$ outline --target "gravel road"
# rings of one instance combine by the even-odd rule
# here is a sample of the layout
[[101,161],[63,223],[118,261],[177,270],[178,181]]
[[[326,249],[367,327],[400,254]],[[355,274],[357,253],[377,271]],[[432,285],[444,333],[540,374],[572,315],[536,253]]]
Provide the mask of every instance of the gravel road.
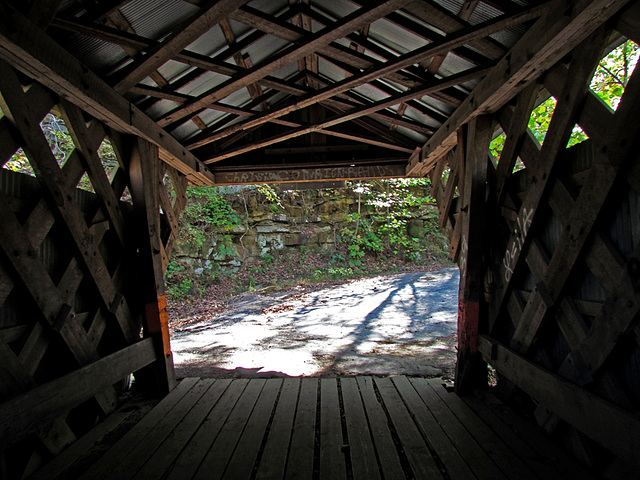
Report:
[[209,320],[172,330],[172,347],[178,377],[193,376],[210,377],[336,376],[362,374],[383,375],[403,374],[407,375],[452,378],[455,369],[458,287],[459,277],[457,268],[447,268],[435,272],[403,274],[370,278],[310,292],[267,292],[242,295],[233,299],[229,309]]

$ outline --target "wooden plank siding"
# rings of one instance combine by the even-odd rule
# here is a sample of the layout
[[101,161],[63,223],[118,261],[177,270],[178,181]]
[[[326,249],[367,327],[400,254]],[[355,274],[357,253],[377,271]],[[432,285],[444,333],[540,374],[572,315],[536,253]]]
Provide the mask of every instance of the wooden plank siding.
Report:
[[[256,478],[301,478],[472,479],[501,479],[572,478],[576,474],[585,479],[593,478],[562,453],[553,451],[553,459],[539,453],[533,454],[522,445],[544,445],[545,439],[533,426],[520,420],[511,426],[496,419],[492,411],[504,406],[493,397],[468,397],[467,401],[444,387],[441,380],[397,376],[389,378],[357,377],[346,378],[226,379],[183,379],[176,389],[86,469],[80,478],[154,479],[159,478],[229,478],[238,480]],[[64,478],[57,462],[52,462],[51,477],[47,465],[37,474],[39,478]],[[68,472],[79,473],[72,464]]]

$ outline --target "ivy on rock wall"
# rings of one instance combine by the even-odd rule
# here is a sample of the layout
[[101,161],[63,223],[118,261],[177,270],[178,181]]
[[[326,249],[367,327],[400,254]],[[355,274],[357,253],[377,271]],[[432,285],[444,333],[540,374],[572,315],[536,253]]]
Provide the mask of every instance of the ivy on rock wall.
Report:
[[351,183],[345,189],[291,190],[282,191],[269,185],[238,187],[208,187],[188,188],[188,204],[180,219],[180,232],[174,257],[167,273],[169,291],[174,294],[195,293],[212,283],[219,283],[238,278],[248,271],[250,286],[259,283],[255,278],[288,262],[292,271],[315,280],[350,277],[382,270],[382,264],[393,265],[394,261],[420,263],[448,261],[446,239],[438,228],[435,202],[430,196],[430,183],[428,179],[398,179]]

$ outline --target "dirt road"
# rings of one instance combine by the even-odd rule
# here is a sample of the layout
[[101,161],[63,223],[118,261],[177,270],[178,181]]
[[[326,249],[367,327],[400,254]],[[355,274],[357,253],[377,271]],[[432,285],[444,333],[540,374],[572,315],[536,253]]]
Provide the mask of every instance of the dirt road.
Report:
[[327,376],[362,374],[387,375],[400,374],[452,378],[455,366],[457,299],[459,277],[457,268],[448,268],[436,272],[404,274],[371,278],[306,293],[294,291],[243,295],[234,299],[231,308],[211,319],[172,330],[172,346],[177,376],[226,377],[258,377],[314,375]]

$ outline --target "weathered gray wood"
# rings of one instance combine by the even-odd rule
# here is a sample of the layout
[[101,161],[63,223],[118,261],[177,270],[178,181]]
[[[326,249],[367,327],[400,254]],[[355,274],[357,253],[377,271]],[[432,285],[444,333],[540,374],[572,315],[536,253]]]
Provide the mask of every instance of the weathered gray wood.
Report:
[[347,377],[340,380],[341,389],[344,407],[344,414],[347,432],[348,446],[348,451],[351,461],[353,479],[358,480],[377,479],[381,478],[374,445],[356,379],[352,377]]
[[[109,474],[116,465],[137,445],[142,445],[141,443],[149,433],[161,422],[165,415],[173,409],[199,382],[199,378],[187,378],[182,381],[170,394],[166,396],[138,423],[130,430],[95,463],[82,475],[81,479],[101,478]],[[149,344],[152,343],[150,339],[143,341]]]
[[133,478],[140,480],[146,479],[150,480],[160,478],[165,474],[185,446],[189,444],[191,438],[214,407],[230,384],[231,379],[221,379],[212,384],[206,392],[200,398],[197,403],[172,431],[170,434],[151,456]]
[[427,380],[423,379],[412,379],[411,383],[416,390],[418,394],[437,419],[441,427],[447,434],[464,460],[478,478],[483,478],[487,479],[496,478],[505,479],[506,477],[492,461],[479,443],[469,432],[466,427],[447,407],[438,396]]
[[233,409],[230,413],[220,431],[193,477],[194,479],[217,479],[222,478],[226,467],[232,455],[235,450],[239,439],[245,427],[253,409],[263,388],[265,383],[265,379],[251,379]]
[[376,396],[374,389],[374,382],[372,377],[362,377],[360,376],[356,378],[366,412],[382,472],[385,479],[402,479],[406,478],[402,468],[399,456],[395,446],[389,426],[388,418]]
[[[446,391],[438,380],[431,379],[426,382],[483,449],[487,455],[506,477],[512,479],[526,479],[533,480],[538,478],[525,463],[515,456],[508,443],[504,442],[490,430],[488,426],[468,407],[458,395]],[[492,466],[490,461],[485,464]],[[484,471],[490,470],[485,467]]]
[[404,452],[407,458],[414,476],[417,478],[434,478],[439,479],[443,477],[436,464],[427,445],[422,437],[411,416],[390,379],[386,378],[376,378],[374,381],[382,398],[390,419],[393,424],[396,433],[403,447]]
[[325,378],[320,380],[320,414],[319,437],[319,474],[321,479],[347,479],[347,474],[345,461],[344,442],[342,433],[341,414],[339,403],[337,383],[337,379],[333,378]]
[[426,438],[429,445],[444,465],[447,473],[453,479],[473,478],[474,474],[452,442],[439,422],[439,417],[435,415],[420,397],[414,387],[415,383],[422,386],[422,379],[414,379],[410,382],[406,377],[402,376],[391,379],[414,417],[422,435]]
[[279,393],[283,383],[283,379],[267,379],[263,389],[242,433],[237,445],[234,453],[227,466],[223,477],[231,480],[245,478],[250,478],[257,460],[260,449]]
[[318,398],[318,393],[319,379],[315,378],[303,378],[301,382],[300,395],[298,401],[295,420],[291,440],[291,444],[287,462],[286,475],[287,478],[308,478],[313,475],[314,467],[314,454],[315,436],[316,428],[320,428],[316,424],[316,417]]
[[152,341],[143,340],[86,366],[18,396],[0,405],[0,442],[3,446],[8,442],[16,442],[51,422],[61,414],[76,406],[130,374],[154,361],[156,356]]
[[[550,293],[552,301],[558,301],[565,285],[589,237],[598,216],[601,211],[618,175],[620,170],[629,157],[629,151],[638,134],[638,124],[631,119],[635,114],[635,99],[640,97],[640,76],[633,75],[628,85],[609,131],[605,132],[590,171],[588,180],[577,199],[569,220],[567,228],[563,231],[549,264],[543,280],[546,288]],[[523,321],[515,332],[512,344],[520,351],[526,352],[534,338],[538,328],[544,319],[548,308],[544,299],[537,295],[529,301],[523,313]],[[599,52],[587,52],[585,62],[592,63],[598,59]],[[589,80],[593,69],[585,70]],[[595,46],[587,44],[585,47],[595,48]]]
[[157,424],[148,430],[140,440],[134,443],[123,444],[124,450],[115,463],[106,465],[107,471],[101,472],[99,478],[112,480],[133,478],[141,468],[145,464],[161,445],[173,432],[183,419],[208,391],[213,383],[213,379],[202,379],[197,382],[178,402],[169,409],[165,410],[164,414]]
[[186,478],[192,478],[226,421],[230,413],[248,384],[248,380],[244,379],[239,379],[232,382],[215,406],[209,413],[189,442],[172,465],[166,476],[167,480],[182,480]]
[[300,378],[288,378],[284,380],[273,419],[269,431],[256,475],[256,479],[261,480],[276,478],[283,478],[285,471],[287,455],[289,450],[300,387]]
[[[540,152],[540,159],[554,159],[554,161],[540,162],[532,174],[533,180],[519,209],[518,220],[518,227],[514,229],[509,239],[503,262],[499,265],[494,306],[494,312],[498,312],[517,270],[525,257],[524,253],[532,236],[528,234],[540,221],[539,210],[551,184],[551,179],[557,170],[558,164],[555,160],[565,148],[574,125],[577,114],[587,93],[588,83],[593,73],[599,53],[596,46],[597,37],[592,37],[581,46],[578,57],[572,63],[559,101]],[[531,339],[531,333],[537,331],[538,324],[534,325],[527,322],[519,322],[520,331],[513,341],[529,347]],[[528,318],[546,310],[542,303],[543,297],[537,294],[534,301],[529,301],[524,313]]]

